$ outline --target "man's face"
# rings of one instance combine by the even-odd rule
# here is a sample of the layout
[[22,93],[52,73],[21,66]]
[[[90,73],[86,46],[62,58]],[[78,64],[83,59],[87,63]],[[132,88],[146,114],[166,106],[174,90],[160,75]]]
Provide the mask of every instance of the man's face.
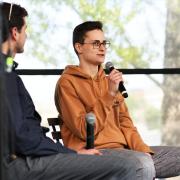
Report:
[[103,63],[105,59],[106,51],[106,49],[103,44],[100,44],[106,42],[105,40],[104,33],[100,30],[97,29],[97,30],[88,31],[86,34],[85,38],[84,43],[80,45],[81,47],[81,49],[79,55],[80,59],[87,62],[88,63],[96,65],[99,65]]
[[17,32],[16,47],[16,53],[20,53],[24,52],[24,46],[27,36],[26,31],[27,27],[26,20],[24,17],[24,24],[19,32],[18,30]]

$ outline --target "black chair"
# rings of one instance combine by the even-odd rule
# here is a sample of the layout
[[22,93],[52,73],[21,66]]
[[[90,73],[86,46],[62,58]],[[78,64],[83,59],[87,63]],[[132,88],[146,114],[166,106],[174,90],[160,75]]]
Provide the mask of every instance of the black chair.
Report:
[[60,122],[59,118],[48,118],[47,121],[48,119],[48,123],[50,127],[52,127],[53,132],[52,130],[51,134],[53,139],[57,141],[55,142],[60,142],[61,137],[61,133],[60,130],[57,130],[57,127],[60,127]]

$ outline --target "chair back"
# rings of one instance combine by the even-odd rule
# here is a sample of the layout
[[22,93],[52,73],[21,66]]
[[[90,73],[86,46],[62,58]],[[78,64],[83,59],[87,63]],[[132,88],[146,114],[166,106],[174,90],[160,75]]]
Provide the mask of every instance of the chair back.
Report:
[[61,137],[61,133],[60,130],[57,130],[57,127],[60,127],[60,122],[59,118],[48,118],[47,121],[48,119],[48,123],[51,128],[52,126],[52,130],[54,131],[51,132],[52,136],[53,139],[57,141],[55,142],[60,142]]

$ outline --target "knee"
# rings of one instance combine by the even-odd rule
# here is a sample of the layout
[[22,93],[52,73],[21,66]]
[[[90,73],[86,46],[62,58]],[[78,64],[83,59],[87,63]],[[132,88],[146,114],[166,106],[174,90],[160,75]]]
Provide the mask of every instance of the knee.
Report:
[[143,177],[142,179],[152,180],[155,176],[155,168],[153,160],[154,159],[150,158],[152,157],[146,154],[143,154],[139,156],[138,155],[135,165],[137,169],[136,168],[137,176],[141,177],[139,176]]
[[[151,157],[148,157],[148,155],[143,155],[145,156],[136,157],[121,159],[123,161],[117,161],[117,164],[115,160],[114,162],[114,166],[112,167],[114,171],[114,173],[113,173],[115,176],[113,180],[117,178],[118,179],[131,180],[153,180],[153,179],[155,176],[155,171],[154,164]],[[119,178],[120,177],[122,178]]]
[[114,171],[114,173],[112,173],[117,175],[114,177],[122,177],[116,179],[131,180],[153,180],[153,179],[155,176],[155,169],[153,159],[148,155],[144,153],[134,152],[132,150],[132,153],[129,153],[128,156],[120,156],[120,158],[117,157],[119,156],[114,156],[116,157],[113,161],[113,166],[111,166],[112,171]]

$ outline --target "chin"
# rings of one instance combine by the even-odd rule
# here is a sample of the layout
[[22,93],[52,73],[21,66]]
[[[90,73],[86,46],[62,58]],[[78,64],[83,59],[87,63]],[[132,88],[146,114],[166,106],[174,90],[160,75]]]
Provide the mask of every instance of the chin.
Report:
[[20,49],[22,50],[17,51],[17,53],[23,53],[24,51],[24,49]]
[[96,65],[100,65],[104,63],[105,62],[105,58],[104,57],[96,59],[95,63]]
[[101,64],[105,62],[105,58],[104,58],[99,61]]
[[98,66],[104,63],[104,61],[102,62],[97,62],[96,66],[97,64]]

